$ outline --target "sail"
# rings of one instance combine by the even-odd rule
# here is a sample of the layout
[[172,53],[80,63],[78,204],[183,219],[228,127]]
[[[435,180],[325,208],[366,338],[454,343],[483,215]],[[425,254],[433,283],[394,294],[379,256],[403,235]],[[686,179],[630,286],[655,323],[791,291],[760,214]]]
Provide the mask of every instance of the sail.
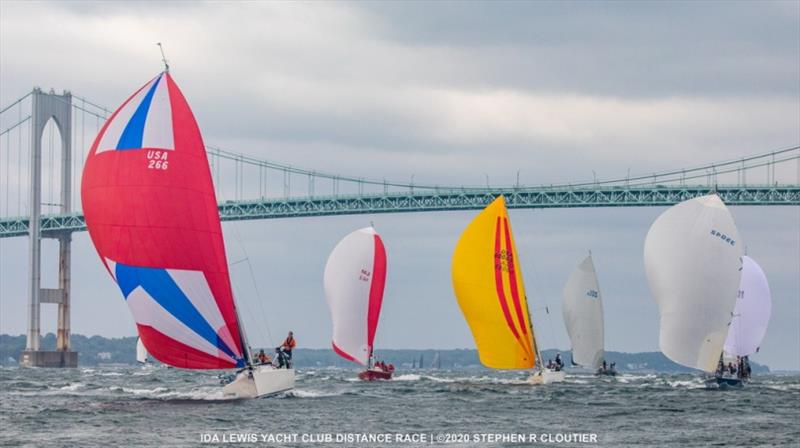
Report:
[[335,352],[345,359],[364,365],[368,364],[372,351],[382,303],[386,274],[386,253],[381,238],[371,226],[352,232],[340,241],[329,256],[324,273],[324,288],[326,300],[331,313],[333,328],[333,336],[332,345]]
[[148,354],[144,345],[142,342],[141,338],[137,338],[136,354],[136,358],[139,363],[146,363]]
[[562,292],[562,308],[564,320],[572,345],[572,361],[580,365],[598,368],[602,363],[604,355],[604,328],[602,299],[591,255],[588,255],[573,272],[566,283]]
[[710,372],[715,370],[722,350],[735,302],[740,276],[742,245],[732,216],[720,198],[713,194],[679,203],[661,214],[652,225],[646,237],[644,248],[644,265],[652,295],[659,308],[660,318],[660,348],[667,357],[682,365]]
[[457,301],[470,328],[478,350],[481,363],[487,367],[499,369],[520,369],[533,367],[535,360],[535,350],[522,275],[504,199],[500,195],[476,217],[463,232],[455,249],[452,260],[452,280]]
[[727,354],[738,356],[748,356],[757,352],[766,332],[771,313],[771,294],[767,279],[761,267],[751,258],[743,255],[740,286],[731,322],[725,342],[724,349]]
[[231,288],[217,205],[208,162],[201,134],[187,102],[168,72],[164,72],[155,77],[132,95],[112,114],[96,137],[86,161],[82,179],[81,195],[87,228],[101,260],[119,287],[136,323],[142,342],[151,356],[166,364],[181,368],[200,369],[234,368],[245,365],[241,335]]

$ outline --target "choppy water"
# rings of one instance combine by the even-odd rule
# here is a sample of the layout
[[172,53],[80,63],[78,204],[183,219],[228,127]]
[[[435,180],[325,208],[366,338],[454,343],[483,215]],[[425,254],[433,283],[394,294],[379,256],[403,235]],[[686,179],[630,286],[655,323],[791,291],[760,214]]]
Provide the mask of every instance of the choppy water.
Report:
[[[692,445],[797,446],[800,439],[800,376],[761,376],[741,391],[706,390],[700,377],[689,375],[622,375],[616,379],[597,379],[591,376],[569,375],[566,383],[531,387],[522,373],[481,370],[400,372],[391,382],[366,383],[355,380],[356,371],[337,369],[299,370],[296,390],[276,397],[256,400],[225,400],[214,373],[134,367],[126,368],[32,369],[0,368],[0,446],[217,446],[223,443],[202,443],[203,437],[242,433],[256,436],[284,433],[322,437],[326,434],[424,434],[435,439],[440,434],[520,433],[524,434],[595,433],[601,446],[688,446]],[[303,443],[299,441],[282,446],[350,446],[354,443]],[[471,443],[434,444],[445,446],[523,446],[511,444]],[[431,446],[427,443],[392,443],[392,446]],[[229,446],[271,446],[276,444],[256,442]],[[548,443],[536,446],[593,446]]]

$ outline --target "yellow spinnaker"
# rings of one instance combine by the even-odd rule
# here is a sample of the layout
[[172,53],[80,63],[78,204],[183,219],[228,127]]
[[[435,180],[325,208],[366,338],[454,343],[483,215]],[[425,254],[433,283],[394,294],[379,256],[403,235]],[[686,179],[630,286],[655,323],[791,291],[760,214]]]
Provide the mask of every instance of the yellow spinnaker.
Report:
[[452,267],[453,286],[457,300],[475,339],[481,363],[487,367],[499,369],[515,369],[532,368],[535,362],[534,345],[523,281],[517,253],[503,196],[499,196],[472,221],[462,234],[453,254]]

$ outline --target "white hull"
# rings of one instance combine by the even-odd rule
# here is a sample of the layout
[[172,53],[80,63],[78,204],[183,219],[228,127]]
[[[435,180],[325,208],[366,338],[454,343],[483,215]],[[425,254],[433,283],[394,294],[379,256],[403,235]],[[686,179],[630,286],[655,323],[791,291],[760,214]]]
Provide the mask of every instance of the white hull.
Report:
[[294,369],[277,369],[271,366],[255,366],[252,372],[245,370],[239,372],[234,380],[230,383],[224,386],[223,390],[224,396],[232,396],[238,398],[257,398],[276,394],[290,390],[294,388],[295,380],[295,373]]
[[532,384],[547,384],[565,381],[566,374],[563,370],[559,371],[549,370],[538,371],[535,374],[528,378],[528,382]]

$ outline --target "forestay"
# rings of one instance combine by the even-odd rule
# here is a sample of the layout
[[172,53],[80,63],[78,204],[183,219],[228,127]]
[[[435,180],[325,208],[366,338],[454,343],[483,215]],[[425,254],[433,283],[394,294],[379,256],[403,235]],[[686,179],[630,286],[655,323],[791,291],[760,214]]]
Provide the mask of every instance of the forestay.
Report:
[[766,333],[771,313],[771,294],[766,275],[758,264],[751,258],[747,256],[742,256],[742,272],[739,290],[730,326],[724,347],[726,353],[736,356],[747,356],[757,352]]

